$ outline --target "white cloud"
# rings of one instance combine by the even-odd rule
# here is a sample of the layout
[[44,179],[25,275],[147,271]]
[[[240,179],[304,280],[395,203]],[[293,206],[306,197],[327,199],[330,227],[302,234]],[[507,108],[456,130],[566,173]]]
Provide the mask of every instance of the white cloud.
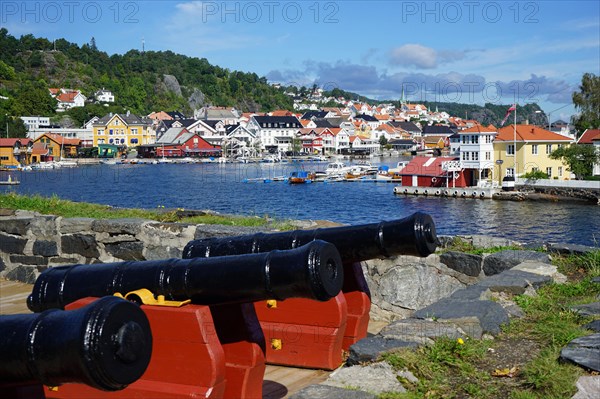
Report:
[[438,51],[432,48],[417,44],[406,44],[392,49],[390,53],[390,64],[398,66],[412,66],[424,69],[432,69],[437,67],[441,64],[457,61],[465,58],[467,51],[462,51],[442,50]]

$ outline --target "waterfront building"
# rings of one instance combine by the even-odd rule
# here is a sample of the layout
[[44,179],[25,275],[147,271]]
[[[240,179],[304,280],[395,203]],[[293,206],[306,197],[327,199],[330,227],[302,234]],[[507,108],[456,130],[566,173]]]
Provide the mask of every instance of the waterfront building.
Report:
[[295,137],[297,132],[303,127],[299,120],[294,116],[253,116],[249,121],[246,128],[251,131],[260,141],[263,149],[273,153],[292,151],[292,142]]
[[[577,144],[593,145],[596,149],[596,153],[600,154],[600,129],[586,129],[582,135],[581,135],[577,141]],[[596,176],[600,175],[600,162],[594,164],[593,171],[593,175]]]
[[493,143],[497,133],[497,129],[492,125],[485,127],[478,124],[458,132],[459,138],[459,155],[462,167],[465,171],[465,175],[469,186],[491,185],[495,167],[494,150]]
[[567,170],[567,165],[560,160],[549,159],[549,155],[560,146],[567,146],[573,143],[573,139],[558,134],[533,125],[519,124],[511,125],[500,128],[493,144],[494,152],[493,156],[496,160],[498,169],[495,176],[500,183],[505,176],[513,176],[517,177],[532,171],[540,171],[546,173],[550,179],[566,180],[570,178],[570,174]]
[[31,163],[31,158],[33,151],[33,141],[27,138],[0,138],[0,169],[14,169]]
[[46,149],[46,155],[37,161],[55,161],[69,157],[76,157],[81,144],[81,140],[76,138],[66,138],[62,135],[51,133],[45,133],[34,140],[34,144]]
[[50,88],[49,90],[51,95],[57,100],[57,112],[62,112],[69,109],[76,107],[83,107],[87,98],[78,90],[67,89],[61,88]]
[[156,134],[153,128],[151,119],[143,118],[129,112],[126,114],[108,114],[93,123],[93,146],[97,147],[100,144],[112,144],[127,148],[130,147],[137,147],[138,145],[153,144],[156,140]]
[[435,157],[415,156],[399,173],[402,177],[401,187],[436,187],[440,188],[445,187],[460,188],[469,186],[465,173],[461,166],[459,158],[453,157]]

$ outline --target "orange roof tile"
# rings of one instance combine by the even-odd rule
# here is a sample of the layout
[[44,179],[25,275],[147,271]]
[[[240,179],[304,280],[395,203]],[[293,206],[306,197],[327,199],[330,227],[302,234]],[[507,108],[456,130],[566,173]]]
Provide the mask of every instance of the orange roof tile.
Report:
[[68,92],[66,93],[61,93],[57,96],[55,97],[61,102],[74,102],[74,98],[77,96],[78,92]]
[[478,124],[471,127],[461,131],[460,133],[476,133],[487,132],[485,133],[492,132],[497,132],[497,129],[491,125],[489,127],[485,127]]
[[[516,136],[517,141],[555,141],[570,142],[572,139],[550,131],[541,128],[533,125],[516,125]],[[514,125],[509,125],[499,129],[496,139],[498,141],[514,141]]]

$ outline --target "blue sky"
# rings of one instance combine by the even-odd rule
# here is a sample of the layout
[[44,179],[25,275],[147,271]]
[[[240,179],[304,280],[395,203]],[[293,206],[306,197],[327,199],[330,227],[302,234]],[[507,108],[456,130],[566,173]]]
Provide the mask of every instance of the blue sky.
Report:
[[0,24],[16,37],[29,33],[52,40],[61,37],[79,44],[88,43],[93,36],[99,49],[111,54],[141,48],[143,39],[146,50],[169,50],[190,56],[205,57],[213,64],[231,69],[254,72],[274,82],[311,85],[315,83],[326,89],[336,87],[381,99],[398,99],[403,91],[410,100],[449,101],[468,103],[539,103],[552,119],[568,119],[575,111],[571,103],[571,93],[576,90],[585,71],[600,75],[600,6],[598,1],[289,1],[98,1],[75,0],[55,1],[4,1],[0,3]]

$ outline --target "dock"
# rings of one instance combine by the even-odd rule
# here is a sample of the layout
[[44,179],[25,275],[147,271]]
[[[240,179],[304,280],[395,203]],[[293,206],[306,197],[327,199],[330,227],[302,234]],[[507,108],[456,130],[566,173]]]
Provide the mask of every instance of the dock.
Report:
[[447,197],[460,198],[483,199],[492,199],[495,194],[503,191],[499,188],[483,187],[431,187],[409,186],[396,186],[393,193],[397,195],[416,196]]
[[[267,365],[265,372],[263,384],[263,399],[283,399],[297,392],[307,386],[320,383],[326,380],[332,372],[324,370],[306,369],[271,365]],[[33,289],[33,285],[10,281],[0,278],[0,315],[31,313],[26,304],[26,299]],[[369,333],[374,334],[380,331],[387,323],[383,322],[371,322],[369,325]]]

